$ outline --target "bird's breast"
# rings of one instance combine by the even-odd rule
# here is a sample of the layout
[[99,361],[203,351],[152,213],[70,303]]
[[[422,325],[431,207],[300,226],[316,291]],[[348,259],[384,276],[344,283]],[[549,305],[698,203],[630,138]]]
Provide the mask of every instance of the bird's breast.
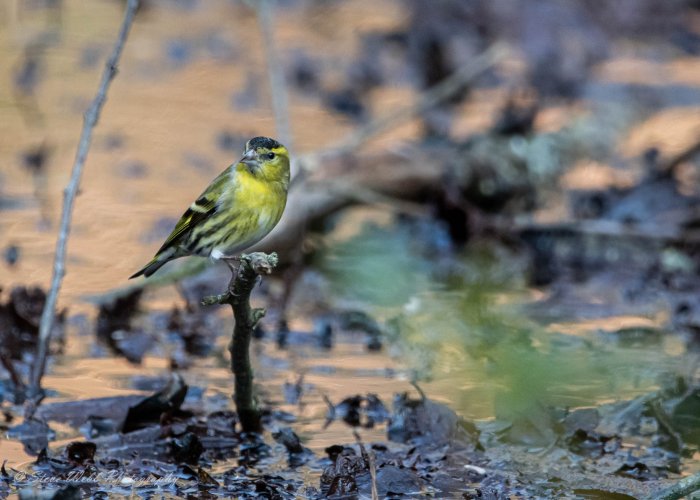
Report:
[[279,221],[286,204],[286,189],[276,183],[264,182],[244,172],[238,172],[235,181],[235,187],[222,202],[219,213],[227,219],[225,236],[216,244],[212,247],[211,256],[215,258],[220,254],[228,255],[242,251],[264,238],[275,226]]

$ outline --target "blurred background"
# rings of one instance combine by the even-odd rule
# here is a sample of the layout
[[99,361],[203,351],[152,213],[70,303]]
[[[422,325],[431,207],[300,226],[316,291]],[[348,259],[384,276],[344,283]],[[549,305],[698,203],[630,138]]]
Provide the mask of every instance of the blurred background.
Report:
[[[94,137],[77,200],[59,309],[67,308],[67,336],[45,382],[56,400],[134,393],[134,376],[162,377],[171,367],[182,368],[189,382],[225,405],[230,383],[224,354],[229,322],[227,310],[196,331],[220,347],[212,357],[192,359],[170,314],[191,314],[202,291],[224,287],[228,270],[216,267],[180,285],[148,288],[140,310],[150,313],[118,330],[134,333],[138,347],[120,348],[110,328],[95,335],[95,313],[153,254],[184,209],[223,168],[240,157],[245,140],[257,135],[275,136],[291,147],[296,177],[283,223],[260,248],[278,251],[283,262],[278,273],[260,286],[258,300],[271,308],[257,352],[258,378],[271,404],[296,409],[279,387],[303,386],[308,393],[298,429],[317,451],[348,436],[347,428],[321,428],[326,409],[322,394],[336,401],[354,392],[374,392],[385,398],[417,381],[428,395],[511,443],[544,446],[560,433],[550,409],[590,407],[641,396],[682,380],[695,388],[699,295],[700,5],[696,0],[538,0],[279,0],[260,18],[260,3],[231,0],[143,0]],[[14,286],[48,286],[64,187],[68,180],[83,120],[121,20],[124,4],[115,0],[4,0],[0,5],[0,281],[7,306]],[[22,461],[21,447],[3,441],[6,455]],[[688,458],[683,467],[697,468],[696,458]],[[275,73],[283,85],[271,91]]]
[[[460,2],[387,2],[379,10],[359,1],[279,2],[278,3],[274,13],[274,34],[280,69],[286,77],[294,155],[298,156],[333,146],[362,124],[415,102],[422,92],[463,66],[496,41],[508,43],[508,54],[476,81],[418,119],[406,121],[356,148],[358,155],[432,141],[466,142],[475,134],[503,128],[504,135],[543,134],[587,127],[572,139],[581,150],[538,156],[530,167],[547,188],[557,179],[570,188],[634,182],[644,155],[654,148],[661,163],[686,149],[698,136],[698,52],[697,13],[691,2],[648,3],[612,2],[603,7],[581,2],[500,3]],[[145,2],[141,9],[95,139],[76,212],[71,255],[78,268],[66,277],[65,298],[114,286],[153,251],[168,228],[163,219],[175,220],[195,193],[239,154],[247,137],[276,133],[263,39],[255,10],[244,2]],[[2,244],[21,246],[19,266],[6,268],[13,280],[21,270],[22,281],[47,283],[50,266],[28,264],[45,260],[52,250],[61,195],[76,148],[83,113],[89,103],[118,26],[122,4],[108,1],[76,6],[69,2],[4,2],[2,32],[4,79],[2,101],[3,207],[8,209]],[[438,160],[424,168],[445,168]],[[529,192],[519,203],[533,203]]]

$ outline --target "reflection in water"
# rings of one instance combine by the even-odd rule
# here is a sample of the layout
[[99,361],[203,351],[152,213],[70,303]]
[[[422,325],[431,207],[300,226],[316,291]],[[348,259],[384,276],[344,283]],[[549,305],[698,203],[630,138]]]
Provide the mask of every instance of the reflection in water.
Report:
[[[532,418],[544,407],[583,407],[637,396],[659,387],[663,380],[679,373],[686,362],[685,350],[679,337],[666,335],[646,318],[606,318],[604,330],[615,333],[616,343],[611,336],[591,327],[560,324],[562,330],[579,334],[560,333],[526,316],[521,305],[528,300],[529,292],[522,287],[524,270],[516,255],[497,247],[473,245],[460,267],[454,267],[448,280],[430,278],[440,272],[441,261],[431,260],[417,250],[413,233],[402,228],[390,230],[370,227],[354,238],[332,250],[325,262],[329,275],[339,284],[335,293],[364,298],[376,315],[385,319],[394,355],[413,370],[413,377],[419,381],[428,380],[428,394],[438,394],[450,402],[450,406],[469,418]],[[651,334],[626,342],[625,335],[636,332],[632,327],[646,328]]]

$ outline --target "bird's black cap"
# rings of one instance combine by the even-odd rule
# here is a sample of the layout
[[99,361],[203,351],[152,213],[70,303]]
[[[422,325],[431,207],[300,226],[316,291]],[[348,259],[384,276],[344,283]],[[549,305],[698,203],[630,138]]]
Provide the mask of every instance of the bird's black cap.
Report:
[[254,149],[263,148],[270,149],[278,148],[282,145],[272,138],[265,137],[259,136],[261,137],[256,137],[249,140],[247,144],[247,149],[254,148]]

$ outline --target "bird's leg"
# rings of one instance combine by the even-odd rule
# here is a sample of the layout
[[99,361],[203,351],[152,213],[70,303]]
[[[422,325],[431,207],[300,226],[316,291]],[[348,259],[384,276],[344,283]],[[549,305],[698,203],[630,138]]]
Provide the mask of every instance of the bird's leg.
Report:
[[235,264],[240,262],[240,256],[224,256],[219,259],[224,261],[229,268],[233,273],[234,269],[236,272],[238,268]]
[[232,275],[228,288],[229,293],[233,295],[233,291],[235,282],[237,278],[240,265],[240,256],[223,256],[219,258],[230,268]]

